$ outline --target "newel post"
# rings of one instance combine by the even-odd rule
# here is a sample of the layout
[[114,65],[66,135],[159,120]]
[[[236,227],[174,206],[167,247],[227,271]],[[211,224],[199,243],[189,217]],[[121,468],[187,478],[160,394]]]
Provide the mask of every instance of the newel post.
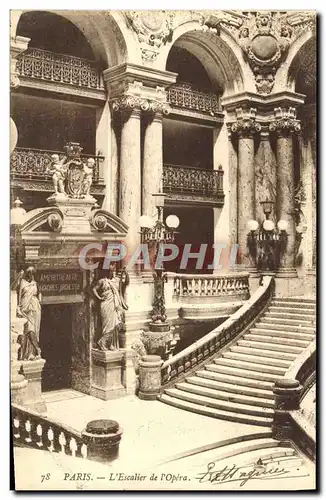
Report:
[[156,355],[145,355],[139,362],[139,398],[145,400],[155,400],[160,393],[161,385],[161,369],[163,362],[160,356]]
[[290,411],[299,409],[300,403],[300,396],[302,387],[298,381],[294,379],[281,379],[276,381],[273,390],[275,397],[275,409],[274,418],[272,426],[272,431],[274,439],[290,439],[292,436],[292,427],[289,413]]

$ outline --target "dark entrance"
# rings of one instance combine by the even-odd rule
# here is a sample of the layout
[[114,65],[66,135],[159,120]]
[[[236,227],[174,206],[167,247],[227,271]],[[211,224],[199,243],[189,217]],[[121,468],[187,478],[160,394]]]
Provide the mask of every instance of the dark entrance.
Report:
[[42,390],[56,390],[71,387],[71,370],[72,348],[72,308],[70,304],[57,304],[53,305],[42,305],[42,313],[40,333],[40,345],[42,353],[42,358],[46,360],[42,378]]

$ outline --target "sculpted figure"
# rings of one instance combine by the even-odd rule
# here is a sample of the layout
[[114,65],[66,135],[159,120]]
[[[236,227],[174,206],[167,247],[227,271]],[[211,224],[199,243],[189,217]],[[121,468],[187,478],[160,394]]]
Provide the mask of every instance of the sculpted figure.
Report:
[[97,344],[101,350],[115,350],[119,349],[119,332],[124,329],[124,311],[127,307],[123,299],[119,293],[113,274],[113,270],[110,268],[108,276],[99,280],[93,288],[93,293],[98,302],[101,327],[101,337]]
[[23,336],[21,342],[21,347],[18,354],[19,360],[28,360],[39,359],[41,356],[41,351],[39,345],[39,336],[41,316],[41,305],[40,303],[41,297],[35,277],[35,268],[31,266],[24,271],[18,289],[18,297],[17,316],[24,318],[27,320],[24,326]]
[[88,158],[87,162],[84,166],[84,176],[82,188],[82,193],[85,197],[90,195],[90,190],[92,183],[95,160],[92,158]]
[[59,155],[54,153],[51,157],[53,161],[53,164],[51,169],[50,170],[51,173],[53,173],[52,180],[53,178],[53,184],[55,192],[55,194],[60,194],[58,193],[66,194],[64,186],[64,181],[66,177],[66,170],[64,166],[64,163],[67,157],[63,157],[62,160],[59,160]]

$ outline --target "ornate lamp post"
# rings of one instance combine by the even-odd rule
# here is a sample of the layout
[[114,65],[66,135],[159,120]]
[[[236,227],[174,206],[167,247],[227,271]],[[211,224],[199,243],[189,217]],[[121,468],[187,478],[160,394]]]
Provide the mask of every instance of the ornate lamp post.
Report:
[[161,252],[164,253],[164,244],[173,242],[175,238],[175,234],[176,230],[179,225],[179,218],[175,215],[169,215],[166,220],[166,225],[163,221],[163,216],[164,200],[167,195],[163,193],[154,193],[155,200],[155,204],[157,208],[157,219],[155,222],[149,215],[144,215],[140,217],[140,223],[142,239],[142,243],[152,244],[155,249],[154,261],[155,263],[155,269],[153,274],[154,282],[154,292],[153,309],[151,315],[152,320],[149,325],[149,331],[143,333],[142,339],[148,354],[158,354],[164,359],[168,357],[173,351],[176,343],[171,332],[171,326],[167,320],[165,305],[165,300],[164,285],[166,281],[166,276],[160,258],[157,266],[157,258]]
[[247,226],[249,231],[247,237],[247,243],[250,254],[258,270],[275,272],[279,267],[281,255],[282,255],[286,248],[288,235],[287,232],[288,224],[286,220],[278,220],[276,227],[274,222],[269,218],[273,210],[274,202],[267,199],[261,203],[263,208],[265,219],[261,225],[255,220],[248,221]]

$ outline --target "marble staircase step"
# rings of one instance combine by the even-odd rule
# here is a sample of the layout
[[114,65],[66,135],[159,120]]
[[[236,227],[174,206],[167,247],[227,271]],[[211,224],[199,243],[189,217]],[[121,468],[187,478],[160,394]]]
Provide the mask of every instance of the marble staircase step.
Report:
[[276,330],[302,333],[306,333],[310,334],[315,335],[315,327],[311,326],[307,327],[308,326],[298,325],[285,325],[269,321],[265,321],[265,318],[262,318],[253,328],[257,327],[258,328],[271,329]]
[[215,360],[214,359],[214,363],[219,366],[221,365],[238,368],[243,370],[256,372],[260,375],[265,373],[273,376],[276,375],[280,376],[284,376],[285,372],[286,372],[286,368],[282,367],[278,367],[267,365],[265,365],[262,363],[247,362],[242,360],[222,357]]
[[272,418],[259,416],[249,415],[218,409],[203,406],[199,404],[193,403],[169,396],[166,394],[162,394],[159,399],[163,402],[171,405],[175,407],[196,413],[227,421],[230,421],[244,423],[261,426],[265,426],[270,427],[272,423]]
[[[278,379],[283,377],[279,375],[273,375],[265,373],[261,373],[256,371],[251,371],[248,369],[237,368],[233,366],[227,366],[220,364],[215,363],[206,366],[206,370],[212,371],[230,376],[237,376],[243,379],[247,384],[247,379],[255,381],[262,381],[274,383]],[[228,381],[228,377],[225,376],[225,380]]]
[[197,371],[195,377],[191,377],[191,382],[202,386],[214,388],[214,389],[230,391],[241,394],[266,398],[274,400],[274,395],[272,391],[273,384],[268,382],[248,380],[248,381],[240,379],[237,377],[228,377],[226,381],[225,375],[205,370]]
[[[230,346],[230,351],[233,352],[248,354],[251,356],[258,357],[271,358],[272,362],[280,359],[280,355],[275,351],[263,349],[252,347],[246,347],[238,345]],[[291,362],[297,358],[296,354],[287,353],[283,352],[282,355],[282,359]]]
[[298,355],[302,352],[304,348],[290,345],[284,345],[277,343],[273,343],[267,342],[263,339],[253,335],[252,338],[256,340],[242,338],[238,340],[237,345],[242,346],[253,348],[268,350],[274,351],[276,353],[281,356],[283,352],[288,353],[294,353]]
[[191,393],[209,397],[214,399],[223,400],[229,402],[242,404],[246,405],[262,407],[269,408],[274,408],[274,401],[267,399],[259,397],[254,397],[247,395],[241,395],[236,393],[223,391],[218,390],[207,387],[200,386],[196,384],[192,384],[190,380],[185,381],[187,382],[177,383],[175,387],[180,390]]
[[310,342],[305,340],[300,340],[280,337],[276,337],[268,335],[263,335],[259,333],[250,333],[246,334],[242,337],[246,340],[252,340],[256,342],[280,344],[285,348],[288,346],[306,348]]
[[253,363],[257,363],[274,367],[280,367],[285,369],[288,369],[291,364],[291,361],[282,359],[277,359],[269,357],[263,357],[263,354],[259,357],[248,354],[236,352],[230,350],[222,354],[222,357],[232,359],[236,359],[244,362]]
[[300,307],[292,306],[279,305],[277,306],[273,305],[268,308],[268,312],[279,313],[279,312],[293,314],[299,314],[302,316],[308,315],[309,316],[314,316],[316,311],[312,308],[305,308],[304,306]]
[[276,312],[274,311],[267,311],[264,316],[264,318],[274,318],[278,319],[279,318],[287,320],[298,320],[299,323],[303,321],[308,322],[312,324],[315,322],[316,318],[314,314],[306,314],[281,311]]
[[271,316],[269,316],[267,312],[263,317],[264,324],[265,323],[269,323],[278,324],[284,326],[286,325],[299,327],[298,326],[308,327],[312,328],[313,326],[313,321],[297,319],[287,319],[283,317],[278,318]]
[[314,340],[315,339],[315,335],[311,334],[298,332],[294,332],[283,330],[275,330],[272,328],[261,328],[257,326],[250,329],[250,333],[259,333],[263,335],[269,335],[284,338],[290,338],[307,341],[310,342]]

